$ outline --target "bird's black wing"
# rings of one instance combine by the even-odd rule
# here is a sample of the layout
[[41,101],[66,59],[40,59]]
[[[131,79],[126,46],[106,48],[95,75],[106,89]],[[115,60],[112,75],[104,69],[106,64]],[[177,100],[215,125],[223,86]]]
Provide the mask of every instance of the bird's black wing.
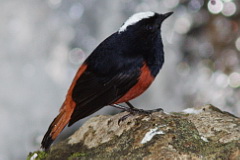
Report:
[[80,76],[75,85],[73,89],[72,96],[73,100],[76,102],[76,106],[69,122],[69,126],[75,122],[95,112],[105,106],[113,103],[120,98],[136,84],[140,75],[140,71],[141,67],[137,66],[128,68],[124,67],[125,68],[121,68],[114,72],[110,68],[111,73],[101,74],[97,73],[92,70],[87,68],[85,72]]

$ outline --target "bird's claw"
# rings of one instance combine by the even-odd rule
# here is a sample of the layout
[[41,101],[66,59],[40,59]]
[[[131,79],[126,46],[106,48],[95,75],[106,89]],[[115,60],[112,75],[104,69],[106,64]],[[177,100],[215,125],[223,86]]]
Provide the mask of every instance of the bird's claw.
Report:
[[128,117],[132,116],[132,114],[130,113],[126,115],[125,115],[120,118],[119,117],[118,124],[118,125],[122,122],[126,120]]
[[131,113],[134,114],[143,114],[148,115],[154,112],[161,112],[164,110],[162,108],[152,109],[154,110],[149,110],[137,109],[135,108],[131,110],[130,113],[131,115]]
[[119,118],[118,123],[118,125],[122,122],[126,120],[128,117],[138,114],[148,115],[154,112],[161,112],[164,110],[161,108],[159,108],[151,110],[146,110],[134,108],[132,108],[129,110],[127,111],[131,113],[128,114],[123,116],[124,117]]

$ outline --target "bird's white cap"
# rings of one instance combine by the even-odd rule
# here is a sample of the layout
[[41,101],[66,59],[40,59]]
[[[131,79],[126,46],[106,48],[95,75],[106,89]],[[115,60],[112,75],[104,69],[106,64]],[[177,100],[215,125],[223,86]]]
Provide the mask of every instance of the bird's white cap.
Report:
[[140,12],[133,15],[129,18],[126,20],[126,21],[121,27],[118,32],[119,33],[120,33],[126,30],[128,26],[132,25],[142,20],[143,19],[145,19],[153,16],[156,14],[153,12],[149,11],[147,12]]

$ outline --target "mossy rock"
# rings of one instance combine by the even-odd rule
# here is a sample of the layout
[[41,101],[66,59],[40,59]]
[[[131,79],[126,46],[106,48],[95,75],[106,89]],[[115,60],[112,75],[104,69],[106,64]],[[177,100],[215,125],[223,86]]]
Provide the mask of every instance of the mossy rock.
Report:
[[39,154],[36,158],[36,160],[42,159],[51,160],[89,160],[93,159],[106,160],[147,159],[200,159],[206,160],[217,159],[230,159],[235,160],[240,159],[240,119],[211,105],[207,105],[201,107],[195,108],[182,112],[171,114],[156,112],[150,115],[134,115],[119,124],[117,120],[128,113],[122,113],[112,116],[100,116],[94,117],[87,121],[82,127],[66,140],[52,146],[48,152],[36,152],[29,154],[28,159],[30,160],[34,153]]

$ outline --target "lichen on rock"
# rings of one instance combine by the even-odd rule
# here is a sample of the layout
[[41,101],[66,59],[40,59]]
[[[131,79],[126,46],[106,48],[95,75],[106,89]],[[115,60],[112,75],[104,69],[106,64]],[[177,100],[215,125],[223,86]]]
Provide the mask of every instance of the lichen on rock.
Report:
[[52,146],[46,157],[42,159],[53,160],[63,159],[74,160],[102,159],[106,160],[117,159],[121,160],[130,159],[184,159],[233,159],[240,159],[240,119],[211,105],[205,105],[205,106],[194,108],[189,112],[183,112],[167,114],[159,112],[152,113],[151,115],[134,115],[119,124],[118,123],[119,118],[127,114],[126,112],[111,116],[100,116],[94,117],[87,121],[82,127],[66,140]]

